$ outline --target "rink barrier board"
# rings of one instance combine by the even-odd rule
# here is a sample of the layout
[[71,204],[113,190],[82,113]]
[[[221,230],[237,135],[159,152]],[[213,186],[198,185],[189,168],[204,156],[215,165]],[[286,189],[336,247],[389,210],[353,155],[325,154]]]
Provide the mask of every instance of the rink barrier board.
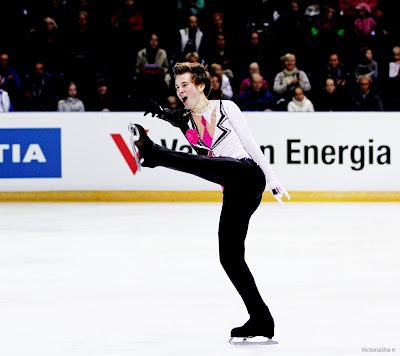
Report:
[[[218,191],[36,191],[32,192],[0,192],[0,202],[222,202],[222,193]],[[291,198],[290,202],[400,202],[400,192],[397,191],[393,192],[386,191],[382,192],[352,191],[325,191],[309,192],[296,191],[290,192]],[[274,202],[276,201],[271,194],[265,191],[262,202]],[[285,196],[284,201],[288,201]]]

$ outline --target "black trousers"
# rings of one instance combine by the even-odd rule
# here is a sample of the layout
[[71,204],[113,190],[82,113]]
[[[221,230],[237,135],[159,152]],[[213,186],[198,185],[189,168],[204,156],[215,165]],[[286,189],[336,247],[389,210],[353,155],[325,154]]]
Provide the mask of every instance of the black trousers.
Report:
[[251,318],[272,318],[266,305],[263,301],[258,290],[253,277],[245,261],[245,241],[251,216],[259,206],[266,183],[264,174],[260,167],[252,160],[240,160],[224,157],[210,157],[173,151],[164,147],[156,145],[155,153],[157,165],[194,175],[224,186],[223,197],[223,203],[219,225],[219,251],[221,264],[243,300]]

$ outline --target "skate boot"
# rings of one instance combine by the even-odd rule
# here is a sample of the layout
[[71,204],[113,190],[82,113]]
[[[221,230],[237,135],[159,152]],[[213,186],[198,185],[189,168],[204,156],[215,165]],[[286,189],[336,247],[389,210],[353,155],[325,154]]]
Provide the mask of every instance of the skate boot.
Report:
[[[146,131],[140,124],[135,124],[129,123],[128,130],[130,134],[130,138],[132,146],[133,154],[137,163],[139,170],[141,166],[153,168],[157,166],[156,155],[156,146],[152,140],[148,137]],[[137,149],[139,149],[140,157],[140,161],[138,154]]]
[[[243,326],[232,329],[231,334],[231,338],[229,342],[234,345],[250,345],[248,344],[262,345],[277,344],[277,342],[271,340],[274,335],[274,321],[272,317],[268,318],[256,318],[252,317]],[[258,341],[247,341],[247,339],[253,338],[260,337]]]

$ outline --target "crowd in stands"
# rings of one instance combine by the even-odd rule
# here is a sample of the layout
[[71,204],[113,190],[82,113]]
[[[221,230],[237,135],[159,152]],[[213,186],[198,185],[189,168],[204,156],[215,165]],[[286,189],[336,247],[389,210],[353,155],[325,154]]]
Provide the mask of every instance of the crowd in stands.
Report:
[[400,111],[400,24],[398,17],[400,6],[397,1],[385,0],[250,0],[234,3],[227,0],[102,0],[20,0],[2,2],[0,9],[2,13],[0,47],[0,111],[145,111],[147,100],[153,100],[165,107],[178,108],[183,106],[176,98],[172,70],[175,63],[183,61],[200,62],[207,65],[212,79],[211,99],[234,100],[244,111]]

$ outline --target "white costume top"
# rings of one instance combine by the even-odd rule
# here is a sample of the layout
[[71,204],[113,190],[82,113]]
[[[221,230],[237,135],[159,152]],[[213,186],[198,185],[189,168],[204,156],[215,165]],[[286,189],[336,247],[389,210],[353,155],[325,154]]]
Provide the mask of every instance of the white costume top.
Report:
[[[275,178],[274,174],[259,146],[256,142],[247,124],[246,119],[237,105],[233,102],[229,100],[212,100],[212,106],[206,111],[200,114],[207,122],[207,128],[210,133],[215,125],[211,149],[213,156],[218,157],[229,157],[237,159],[250,158],[254,160],[260,167],[264,173],[268,183]],[[196,129],[195,121],[191,119],[188,123],[190,129]]]

